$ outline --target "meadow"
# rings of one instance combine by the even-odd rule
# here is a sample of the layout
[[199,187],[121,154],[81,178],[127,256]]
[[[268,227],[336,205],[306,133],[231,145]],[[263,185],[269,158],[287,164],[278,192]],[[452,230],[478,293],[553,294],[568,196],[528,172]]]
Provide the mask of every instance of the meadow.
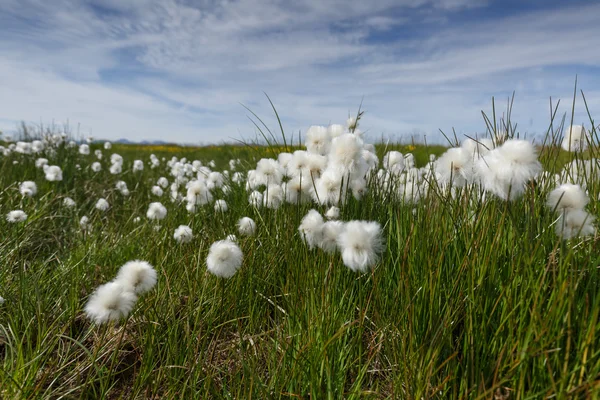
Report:
[[0,399],[310,398],[479,399],[596,398],[600,395],[600,240],[593,217],[600,215],[600,171],[597,129],[561,124],[551,125],[544,141],[533,144],[506,125],[490,124],[485,138],[458,138],[446,147],[423,144],[367,144],[355,119],[344,125],[310,128],[297,143],[271,140],[265,145],[228,145],[204,147],[146,146],[76,142],[59,130],[36,132],[31,138],[0,142]]

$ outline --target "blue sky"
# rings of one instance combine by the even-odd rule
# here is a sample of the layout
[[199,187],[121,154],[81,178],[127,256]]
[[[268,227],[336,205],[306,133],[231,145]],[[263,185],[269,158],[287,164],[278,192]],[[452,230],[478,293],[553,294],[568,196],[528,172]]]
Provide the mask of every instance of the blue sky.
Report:
[[[481,110],[490,113],[492,95],[502,104],[516,90],[513,118],[522,134],[534,135],[544,132],[550,120],[549,98],[561,99],[560,113],[570,112],[576,74],[593,117],[600,113],[600,1],[381,0],[301,0],[295,1],[257,0],[220,1],[204,0],[88,0],[1,0],[0,5],[0,129],[11,133],[19,122],[69,124],[72,129],[104,139],[165,140],[186,143],[209,143],[256,137],[243,103],[276,129],[276,121],[263,92],[272,97],[288,134],[303,132],[312,124],[343,123],[363,103],[365,114],[361,126],[373,138],[405,138],[415,133],[427,135],[427,141],[442,141],[439,130],[469,135],[486,132]],[[576,104],[575,122],[590,125],[580,95]]]

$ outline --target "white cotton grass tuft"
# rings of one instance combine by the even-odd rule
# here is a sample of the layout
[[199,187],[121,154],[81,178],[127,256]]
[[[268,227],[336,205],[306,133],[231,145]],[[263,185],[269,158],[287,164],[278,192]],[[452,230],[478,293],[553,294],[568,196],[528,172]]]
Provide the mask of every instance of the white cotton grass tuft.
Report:
[[166,189],[169,185],[169,181],[164,177],[160,177],[157,182],[157,185],[164,189]]
[[461,147],[449,148],[444,154],[442,154],[436,162],[436,170],[440,175],[439,182],[444,185],[449,185],[452,187],[463,187],[472,180],[472,158],[467,150]]
[[537,158],[537,150],[533,144],[524,140],[511,139],[506,141],[503,145],[492,150],[475,162],[474,168],[481,183],[486,190],[505,200],[514,200],[525,192],[527,182],[539,174],[542,170],[541,164]]
[[164,193],[162,188],[160,186],[156,185],[151,188],[151,193],[156,196],[159,197],[163,196]]
[[62,171],[60,167],[55,165],[51,166],[44,166],[45,177],[47,181],[62,181],[63,177],[62,176]]
[[565,151],[574,152],[579,152],[583,151],[587,148],[589,137],[585,129],[582,125],[573,125],[565,129],[565,134],[561,146]]
[[379,259],[380,254],[383,249],[383,242],[380,223],[372,221],[350,221],[345,224],[343,230],[339,236],[338,244],[342,253],[342,258],[345,265],[354,272],[365,272],[371,267],[375,265]]
[[338,240],[340,236],[344,229],[344,223],[340,221],[328,221],[323,224],[322,231],[322,241],[317,246],[327,253],[334,253],[338,248]]
[[214,205],[214,209],[216,212],[220,212],[224,213],[227,212],[228,208],[227,202],[225,200],[221,199],[217,200],[216,200]]
[[256,230],[256,224],[254,220],[248,217],[243,217],[237,222],[237,226],[239,234],[243,236],[252,236],[255,234]]
[[324,222],[323,218],[320,213],[316,210],[312,209],[304,216],[298,229],[303,240],[307,244],[310,249],[319,246],[323,239],[323,228]]
[[22,196],[29,197],[34,197],[37,193],[37,186],[35,182],[31,181],[23,181],[25,182],[21,182],[19,186],[19,190]]
[[41,169],[45,168],[43,167],[47,165],[48,165],[48,159],[44,158],[38,158],[37,160],[36,158],[35,164],[36,168]]
[[65,197],[63,200],[63,206],[67,208],[72,208],[76,206],[76,202],[71,198],[69,197]]
[[138,295],[148,292],[156,285],[157,279],[157,272],[148,262],[139,260],[135,260],[125,263],[120,269],[114,282],[120,282],[123,286],[130,288],[132,292]]
[[90,297],[85,307],[85,312],[88,318],[99,324],[115,321],[127,317],[132,310],[137,300],[137,296],[132,292],[131,288],[118,281],[112,281],[98,287]]
[[556,223],[556,234],[563,239],[569,239],[577,237],[581,237],[594,235],[596,231],[594,225],[595,217],[583,210],[573,210],[562,213]]
[[110,207],[110,206],[106,199],[102,198],[98,199],[95,205],[95,208],[101,211],[107,211]]
[[333,206],[329,208],[325,214],[325,217],[330,220],[334,220],[338,219],[340,214],[340,210],[338,207],[334,206]]
[[564,211],[583,210],[589,202],[589,198],[588,197],[580,186],[575,184],[566,183],[559,186],[550,192],[546,203],[548,207],[554,211],[560,212]]
[[120,174],[122,171],[122,164],[120,163],[113,163],[109,169],[110,173],[114,175]]
[[243,253],[237,244],[229,240],[222,240],[216,242],[211,245],[206,261],[208,271],[216,276],[224,278],[229,278],[233,276],[241,266],[243,259]]
[[95,162],[93,163],[92,163],[90,168],[91,168],[93,172],[100,172],[102,168],[102,166],[100,162]]
[[263,197],[262,193],[259,192],[255,190],[256,191],[251,192],[248,200],[250,204],[256,208],[258,208],[262,207]]
[[278,209],[283,202],[285,195],[281,186],[277,184],[270,184],[268,186],[263,194],[263,205],[268,208],[273,209]]
[[133,172],[138,172],[143,171],[144,167],[144,164],[142,160],[134,160],[133,167]]
[[191,242],[193,239],[193,234],[192,230],[189,226],[185,225],[180,225],[179,227],[175,229],[173,237],[178,243],[183,244]]
[[27,214],[22,210],[14,210],[9,212],[6,216],[6,220],[10,223],[16,223],[25,221],[27,218]]
[[331,142],[331,137],[327,128],[323,126],[311,126],[306,133],[305,138],[306,136],[305,144],[308,152],[315,154],[324,155],[328,154],[330,148]]
[[151,220],[161,220],[165,218],[167,214],[167,210],[166,207],[159,202],[154,202],[150,204],[146,214],[147,218]]
[[104,149],[108,150],[112,148],[112,143],[108,141],[104,143]]
[[79,222],[80,228],[80,229],[84,231],[88,230],[91,226],[89,219],[87,216],[82,216]]
[[79,154],[85,155],[89,155],[90,154],[90,150],[89,145],[85,144],[81,144],[79,147]]

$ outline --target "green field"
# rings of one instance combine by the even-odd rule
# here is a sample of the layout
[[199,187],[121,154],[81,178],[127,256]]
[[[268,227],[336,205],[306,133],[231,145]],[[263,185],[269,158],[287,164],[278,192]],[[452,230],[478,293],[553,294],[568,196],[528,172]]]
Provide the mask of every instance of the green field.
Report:
[[[224,179],[229,189],[213,188],[214,201],[189,213],[184,202],[172,202],[168,186],[161,197],[150,192],[160,177],[174,181],[167,163],[172,157],[215,163],[214,171],[230,170],[229,159],[241,159],[237,171],[253,170],[260,158],[275,158],[289,146],[228,145],[204,147],[114,145],[106,151],[101,143],[92,143],[90,155],[83,155],[63,142],[38,154],[0,154],[0,296],[5,300],[0,306],[0,399],[68,398],[98,399],[285,398],[338,399],[374,398],[415,399],[438,398],[501,399],[580,398],[600,396],[600,238],[599,233],[563,240],[556,234],[557,214],[545,202],[555,183],[550,179],[530,179],[522,195],[510,202],[489,194],[482,198],[479,184],[454,188],[433,185],[414,203],[387,193],[372,171],[362,200],[349,195],[340,208],[340,221],[375,220],[382,226],[383,252],[366,273],[355,273],[345,266],[339,252],[330,253],[307,247],[297,227],[311,208],[325,214],[329,206],[312,203],[283,204],[277,209],[250,205],[246,186]],[[95,288],[115,278],[120,267],[130,260],[145,260],[157,269],[157,286],[139,298],[131,313],[120,320],[99,325],[86,316],[85,306]],[[212,243],[235,233],[244,257],[241,267],[231,279],[220,279],[207,271],[206,260]],[[537,149],[544,170],[560,174],[567,162],[594,158],[597,147],[571,154],[553,143]],[[447,150],[444,146],[404,145],[376,145],[380,169],[384,155],[391,150],[414,154],[416,167],[425,167],[431,153],[438,157]],[[593,216],[600,216],[600,179],[594,174],[584,177],[589,203],[585,209]],[[34,163],[39,156],[62,168],[63,180],[51,182]],[[146,213],[151,202],[161,202],[169,211],[161,222],[147,220]],[[238,235],[236,222],[247,215],[258,224],[255,236]],[[187,224],[195,234],[191,243],[179,244],[173,238],[175,228]],[[35,181],[38,193],[33,197],[21,196],[19,182]],[[110,174],[110,154],[123,156],[122,173]],[[8,223],[6,214],[18,208],[27,214],[26,222]],[[212,202],[222,198],[228,203],[228,212],[215,212]],[[98,198],[105,198],[111,206],[104,212],[94,208]],[[120,179],[128,184],[129,196],[123,196],[115,186]],[[144,161],[144,170],[136,173],[131,168],[135,159]],[[160,165],[150,168],[150,154],[156,154]],[[66,196],[76,201],[73,209],[63,205]],[[88,229],[82,230],[79,219],[89,217]],[[98,173],[89,168],[96,160],[102,165]],[[94,154],[94,149],[103,152],[101,161]]]

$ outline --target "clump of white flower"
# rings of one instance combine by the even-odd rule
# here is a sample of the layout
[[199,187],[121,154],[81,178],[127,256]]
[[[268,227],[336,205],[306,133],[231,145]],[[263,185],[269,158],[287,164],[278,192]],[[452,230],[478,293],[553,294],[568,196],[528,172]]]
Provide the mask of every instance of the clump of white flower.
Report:
[[9,212],[6,216],[6,220],[10,223],[16,223],[25,221],[27,218],[27,214],[22,210],[14,210]]
[[149,206],[148,210],[146,214],[147,218],[151,220],[161,220],[165,218],[167,213],[167,211],[166,207],[159,202],[154,202],[149,205]]
[[90,219],[86,216],[82,216],[79,222],[80,229],[84,231],[88,230],[91,226],[89,220]]
[[45,177],[47,181],[62,181],[63,177],[61,168],[58,166],[55,165],[51,166],[46,166],[42,167],[44,168]]
[[582,237],[594,235],[596,231],[594,225],[595,217],[583,210],[573,210],[571,211],[563,212],[556,223],[556,234],[564,239],[569,239],[577,237]]
[[193,234],[192,230],[189,226],[185,225],[181,225],[176,229],[175,230],[173,238],[179,243],[183,243],[182,244],[191,242],[193,238]]
[[44,167],[44,166],[48,165],[48,159],[44,158],[38,158],[37,160],[36,158],[35,164],[36,168],[43,169]]
[[29,197],[34,197],[37,193],[37,186],[35,182],[31,181],[23,181],[25,182],[21,182],[19,186],[19,190],[22,196]]
[[67,208],[73,208],[76,206],[76,202],[71,198],[69,197],[65,197],[63,200],[63,206],[65,206]]
[[90,150],[89,145],[85,144],[81,144],[79,147],[79,153],[83,155],[88,155],[90,154]]
[[563,140],[561,146],[564,150],[571,152],[580,152],[585,150],[588,146],[588,141],[590,140],[590,136],[582,125],[573,125],[565,129],[565,135]]
[[256,224],[254,220],[248,217],[242,217],[237,223],[238,231],[240,235],[245,236],[252,236],[255,234],[256,230]]
[[137,297],[130,288],[118,281],[113,281],[98,287],[90,297],[85,307],[86,316],[98,324],[101,324],[121,319],[129,315],[137,301]]
[[134,160],[133,167],[133,172],[139,172],[143,171],[144,167],[144,164],[142,160]]
[[559,212],[564,211],[583,210],[589,202],[589,198],[580,186],[575,184],[566,183],[559,186],[550,192],[548,196],[547,205],[550,209],[555,210]]
[[98,199],[95,205],[95,208],[101,211],[107,211],[110,207],[110,206],[107,200],[103,198],[99,198],[101,199]]
[[219,277],[226,278],[232,277],[242,265],[243,257],[243,253],[237,244],[229,240],[222,240],[216,242],[211,245],[208,256],[206,260],[208,271]]
[[156,196],[159,197],[161,197],[164,193],[161,187],[156,185],[151,188],[151,193]]
[[227,202],[225,200],[221,199],[217,200],[216,199],[214,206],[214,210],[217,212],[227,212],[228,208]]
[[137,295],[145,293],[152,289],[155,285],[157,281],[157,274],[155,269],[146,261],[134,260],[126,263],[121,267],[115,280],[117,282],[121,283],[124,287],[128,288]]
[[356,272],[365,272],[376,264],[383,249],[383,242],[380,225],[376,222],[364,221],[350,221],[345,224],[343,230],[339,235],[338,244],[341,250],[343,262],[347,267]]
[[300,233],[301,237],[306,243],[310,249],[317,246],[322,242],[323,234],[323,228],[324,222],[323,218],[319,212],[313,209],[311,210],[304,216],[298,229]]

